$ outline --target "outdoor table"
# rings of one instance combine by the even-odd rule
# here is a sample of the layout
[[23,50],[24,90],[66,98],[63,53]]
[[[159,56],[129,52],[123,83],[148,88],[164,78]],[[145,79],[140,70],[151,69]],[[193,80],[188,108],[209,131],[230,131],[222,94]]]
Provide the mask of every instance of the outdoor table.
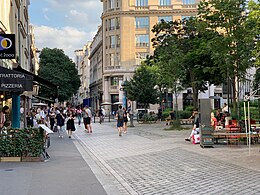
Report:
[[[235,141],[237,144],[240,140],[238,139],[243,138],[247,138],[249,135],[249,133],[233,132],[228,132],[214,131],[213,135],[216,142],[217,144],[219,139],[227,139],[228,144],[229,143],[233,141]],[[259,139],[259,136],[260,134],[255,132],[251,132],[250,135],[252,142],[253,143],[257,144]]]

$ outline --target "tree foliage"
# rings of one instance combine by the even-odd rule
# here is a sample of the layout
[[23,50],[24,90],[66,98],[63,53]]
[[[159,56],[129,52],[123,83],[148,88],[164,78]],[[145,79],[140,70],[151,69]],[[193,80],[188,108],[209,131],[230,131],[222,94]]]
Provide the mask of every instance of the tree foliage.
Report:
[[252,20],[248,20],[247,8],[248,5],[246,0],[202,0],[199,6],[198,12],[199,10],[198,16],[201,20],[206,22],[205,29],[212,29],[219,34],[222,38],[218,42],[214,48],[214,60],[220,65],[221,69],[221,74],[231,81],[233,93],[233,107],[236,113],[238,113],[237,105],[238,101],[239,88],[238,83],[246,78],[247,70],[248,68],[252,67],[252,51],[255,46],[255,42],[256,34],[252,27],[253,23]]
[[259,0],[250,0],[248,4],[249,15],[248,16],[248,22],[249,20],[251,24],[251,28],[255,31],[256,35],[256,37],[255,41],[256,45],[253,51],[253,55],[255,60],[254,61],[255,65],[259,67],[260,65],[260,4]]
[[[74,63],[70,60],[68,56],[65,55],[63,50],[55,48],[53,49],[48,48],[44,48],[41,52],[40,56],[40,67],[38,73],[39,76],[55,84],[59,87],[58,96],[59,101],[63,101],[67,100],[75,93],[76,93],[80,86],[80,78],[77,70]],[[40,88],[40,92],[41,96],[49,98],[53,96],[53,92],[47,89]]]
[[138,68],[137,68],[133,77],[130,81],[128,81],[126,85],[127,95],[128,99],[135,101],[142,104],[147,108],[149,104],[153,104],[157,103],[158,99],[158,94],[156,88],[155,90],[156,81],[156,77],[153,71],[150,67],[145,65],[142,65]]
[[191,18],[188,20],[182,20],[170,22],[165,22],[163,21],[154,26],[152,30],[155,33],[155,37],[152,41],[155,48],[155,52],[154,56],[157,62],[157,64],[168,79],[169,84],[172,88],[176,88],[178,82],[184,87],[192,87],[193,91],[193,95],[194,107],[198,107],[198,92],[207,90],[208,84],[219,84],[221,80],[221,75],[217,74],[220,72],[218,67],[212,59],[212,48],[219,36],[214,31],[202,28],[203,22],[199,21],[195,18]]

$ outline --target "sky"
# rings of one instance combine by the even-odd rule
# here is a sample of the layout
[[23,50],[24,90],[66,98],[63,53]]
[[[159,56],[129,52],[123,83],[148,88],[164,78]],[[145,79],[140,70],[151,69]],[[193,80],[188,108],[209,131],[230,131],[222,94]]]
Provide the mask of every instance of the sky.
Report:
[[99,25],[101,25],[102,3],[100,0],[31,0],[29,8],[30,23],[34,26],[35,40],[36,47],[40,50],[45,47],[63,49],[66,55],[68,55],[74,61],[74,50],[78,49],[82,49],[85,44],[89,41],[92,41],[97,31]]

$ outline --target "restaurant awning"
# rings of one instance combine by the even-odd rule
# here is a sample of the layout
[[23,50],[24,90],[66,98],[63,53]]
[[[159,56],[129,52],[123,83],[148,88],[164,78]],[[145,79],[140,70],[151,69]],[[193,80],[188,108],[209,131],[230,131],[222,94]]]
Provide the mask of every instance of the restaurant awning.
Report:
[[25,91],[33,91],[33,76],[32,76],[28,74],[13,70],[0,66],[0,91],[22,92]]
[[41,86],[43,86],[49,89],[54,90],[55,90],[57,94],[58,86],[54,84],[49,81],[42,78],[37,75],[34,74],[24,69],[20,66],[16,67],[18,68],[14,68],[14,70],[19,71],[19,72],[27,74],[33,77],[33,84],[37,84]]

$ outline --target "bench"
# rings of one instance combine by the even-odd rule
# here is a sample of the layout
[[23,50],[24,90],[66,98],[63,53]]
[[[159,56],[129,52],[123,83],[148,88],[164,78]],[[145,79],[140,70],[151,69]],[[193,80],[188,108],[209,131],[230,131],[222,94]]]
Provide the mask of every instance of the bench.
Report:
[[192,125],[193,124],[193,120],[191,119],[180,119],[180,124],[183,125]]
[[[191,119],[179,119],[180,125],[192,125],[193,124],[193,120]],[[173,120],[169,117],[168,117],[164,120],[166,121],[166,125],[172,125],[174,120]]]

